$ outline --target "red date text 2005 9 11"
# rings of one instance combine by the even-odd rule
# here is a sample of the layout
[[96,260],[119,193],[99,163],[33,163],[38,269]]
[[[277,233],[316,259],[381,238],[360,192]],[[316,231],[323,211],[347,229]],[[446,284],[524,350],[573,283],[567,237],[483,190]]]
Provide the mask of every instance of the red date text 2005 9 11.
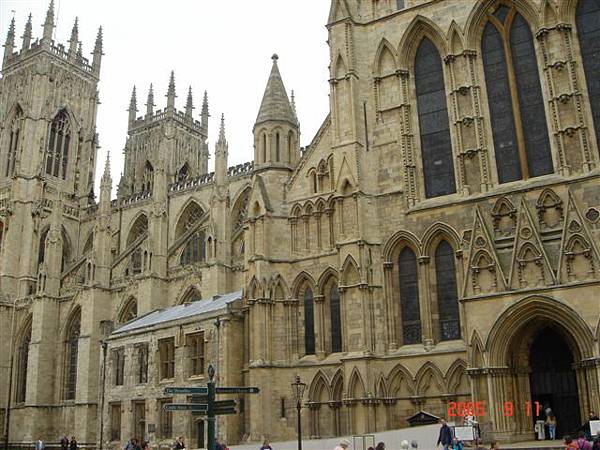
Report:
[[[490,410],[485,401],[478,401],[476,402],[449,402],[448,404],[447,413],[448,417],[464,417],[468,416],[481,417],[489,416]],[[511,417],[519,412],[512,401],[506,401],[501,404],[497,405],[497,407],[492,409],[506,417]],[[523,412],[526,416],[540,417],[541,408],[540,403],[536,401],[534,402],[527,401],[524,405]]]

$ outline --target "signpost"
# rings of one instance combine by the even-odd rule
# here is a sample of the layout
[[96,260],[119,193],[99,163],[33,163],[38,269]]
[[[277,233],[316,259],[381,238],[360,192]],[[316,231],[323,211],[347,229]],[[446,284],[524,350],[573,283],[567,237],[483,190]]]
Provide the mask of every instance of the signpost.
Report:
[[208,427],[207,440],[208,438],[207,450],[215,450],[216,439],[215,433],[216,415],[228,415],[237,413],[235,400],[227,400],[215,401],[216,394],[256,394],[260,392],[259,387],[216,387],[214,380],[215,371],[213,366],[209,365],[208,370],[209,380],[206,387],[168,387],[164,389],[164,395],[186,394],[191,395],[191,403],[170,403],[163,406],[166,411],[192,411],[192,415],[204,415],[207,417]]

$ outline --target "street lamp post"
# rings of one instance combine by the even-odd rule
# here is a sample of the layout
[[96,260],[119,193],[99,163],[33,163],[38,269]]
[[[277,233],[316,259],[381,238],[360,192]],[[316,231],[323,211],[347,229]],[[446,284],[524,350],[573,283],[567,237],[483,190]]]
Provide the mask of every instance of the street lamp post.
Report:
[[294,381],[291,385],[292,387],[293,397],[296,402],[297,416],[298,443],[298,450],[302,450],[302,441],[301,418],[301,404],[303,395],[307,385],[300,381],[300,377],[296,374]]

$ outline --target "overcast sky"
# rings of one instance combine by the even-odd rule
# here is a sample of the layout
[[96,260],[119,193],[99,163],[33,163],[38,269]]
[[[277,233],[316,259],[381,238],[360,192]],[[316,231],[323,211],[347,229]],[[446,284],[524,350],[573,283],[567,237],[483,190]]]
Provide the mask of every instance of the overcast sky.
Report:
[[[326,24],[330,0],[170,0],[55,0],[57,19],[55,39],[67,46],[75,16],[79,18],[80,39],[83,43],[84,56],[90,58],[99,25],[104,29],[104,54],[101,71],[99,112],[97,122],[100,140],[96,179],[100,177],[106,152],[110,151],[114,186],[118,183],[123,164],[122,150],[126,139],[127,110],[133,85],[137,86],[139,115],[144,114],[148,85],[153,82],[156,108],[164,108],[170,71],[175,70],[177,95],[176,108],[183,110],[190,84],[194,92],[195,116],[199,115],[203,91],[208,91],[211,118],[209,124],[209,147],[212,155],[208,170],[213,170],[214,144],[218,134],[218,118],[224,112],[229,146],[229,166],[253,159],[252,129],[271,67],[271,54],[278,53],[279,66],[288,94],[294,89],[302,134],[301,145],[309,143],[328,112],[328,53]],[[2,44],[6,37],[9,22],[15,10],[18,47],[28,14],[33,13],[34,39],[40,37],[49,0],[0,0],[0,24]]]

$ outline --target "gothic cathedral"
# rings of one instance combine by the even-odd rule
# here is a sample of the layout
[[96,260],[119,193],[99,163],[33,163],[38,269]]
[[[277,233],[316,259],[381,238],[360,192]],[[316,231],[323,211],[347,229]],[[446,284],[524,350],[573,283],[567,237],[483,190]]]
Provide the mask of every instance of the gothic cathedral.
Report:
[[40,437],[51,443],[66,433],[87,447],[117,448],[130,437],[150,440],[153,447],[181,435],[203,448],[204,424],[199,416],[165,413],[162,404],[187,398],[165,398],[164,387],[206,384],[206,365],[215,364],[219,384],[260,386],[261,394],[237,398],[238,415],[219,418],[219,434],[228,443],[259,439],[286,440],[295,436],[295,411],[290,384],[297,374],[307,385],[302,411],[305,438],[354,435],[409,426],[408,419],[422,412],[439,417],[453,416],[457,402],[480,402],[479,423],[489,439],[522,440],[533,438],[534,404],[552,405],[562,434],[574,430],[588,413],[600,409],[600,0],[331,0],[328,28],[330,53],[330,111],[308,146],[300,148],[300,122],[274,57],[253,131],[254,160],[230,168],[224,117],[214,149],[214,172],[208,172],[209,102],[205,93],[198,118],[190,89],[184,110],[176,108],[176,79],[171,73],[166,105],[156,109],[152,85],[141,116],[135,88],[130,101],[124,167],[114,199],[109,161],[105,163],[97,201],[93,190],[98,143],[96,120],[102,56],[102,28],[98,32],[91,61],[83,55],[76,21],[67,46],[53,41],[54,5],[51,1],[40,39],[33,40],[31,16],[19,43],[13,21],[5,41],[0,88],[0,421],[11,443],[24,445]]

